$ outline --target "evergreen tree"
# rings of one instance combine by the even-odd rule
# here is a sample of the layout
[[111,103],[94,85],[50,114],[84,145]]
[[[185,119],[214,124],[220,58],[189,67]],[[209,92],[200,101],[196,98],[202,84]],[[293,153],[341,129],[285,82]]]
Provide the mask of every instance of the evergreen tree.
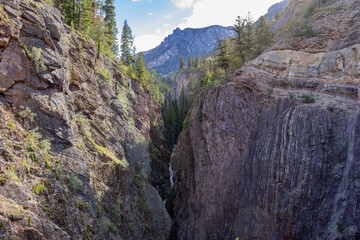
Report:
[[58,7],[65,18],[65,22],[70,26],[76,27],[74,26],[77,25],[78,20],[76,19],[78,18],[76,14],[77,10],[79,7],[79,1],[77,0],[59,0],[58,4],[57,8]]
[[121,61],[124,65],[128,66],[132,63],[134,63],[134,56],[133,54],[135,50],[133,45],[134,39],[132,35],[132,31],[130,27],[128,26],[127,21],[126,19],[124,22],[124,24],[121,37]]
[[118,31],[115,18],[116,18],[115,11],[115,7],[113,3],[113,0],[105,0],[104,6],[102,8],[105,14],[104,20],[105,24],[105,34],[109,35],[109,38],[108,43],[111,47],[112,52],[116,55],[118,54],[119,49],[117,42],[117,37]]
[[187,63],[187,68],[190,69],[191,67],[191,58],[189,55]]
[[167,109],[166,110],[165,126],[166,132],[165,130],[165,134],[167,141],[167,142],[170,146],[168,147],[172,148],[175,143],[176,133],[176,119],[174,107],[173,108],[172,104],[169,104]]
[[263,16],[261,16],[258,21],[258,23],[255,29],[254,37],[255,41],[255,48],[254,52],[255,56],[257,56],[261,54],[273,41],[274,36],[270,31],[270,25],[268,22],[267,17]]
[[219,67],[223,69],[225,72],[226,75],[227,73],[230,62],[228,54],[228,47],[227,40],[226,38],[224,39],[218,40],[217,51],[217,56],[216,61]]
[[200,64],[200,60],[198,56],[195,58],[194,67],[194,68],[198,68]]
[[81,3],[80,19],[81,27],[80,27],[87,35],[88,33],[90,28],[91,28],[93,20],[93,0],[82,0]]
[[104,35],[104,31],[105,27],[104,23],[102,20],[102,16],[100,15],[95,18],[93,25],[90,29],[89,32],[89,36],[96,42],[98,49],[98,54],[97,58],[99,57],[100,53],[102,53],[104,52],[106,48],[105,44],[107,35]]
[[144,59],[143,61],[144,54],[141,52],[138,56],[136,62],[136,76],[140,83],[141,82],[142,84],[146,84],[145,81],[145,77],[146,69]]
[[184,60],[183,55],[180,55],[179,62],[179,70],[182,70],[183,69],[185,65],[185,61]]
[[252,29],[252,21],[249,14],[247,18],[248,19],[243,19],[239,16],[237,17],[236,22],[233,28],[236,34],[234,38],[236,55],[240,57],[242,61],[243,65],[245,63],[250,51],[253,44]]

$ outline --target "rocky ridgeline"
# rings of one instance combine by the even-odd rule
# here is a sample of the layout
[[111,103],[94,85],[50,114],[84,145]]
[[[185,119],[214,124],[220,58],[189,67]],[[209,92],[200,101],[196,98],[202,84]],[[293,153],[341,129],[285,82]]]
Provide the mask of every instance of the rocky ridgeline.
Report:
[[0,185],[0,239],[141,239],[145,236],[149,239],[165,239],[172,223],[155,186],[163,196],[168,179],[168,153],[164,147],[160,108],[148,92],[136,81],[128,78],[114,62],[98,53],[93,41],[73,31],[63,23],[63,18],[58,10],[41,1],[23,0],[0,0]]
[[[237,72],[232,81],[202,92],[195,100],[189,114],[190,119],[188,128],[183,132],[172,156],[176,196],[174,213],[176,221],[172,229],[172,239],[283,239],[360,239],[360,233],[360,99],[359,91],[360,83],[360,12],[360,1],[349,0],[333,2],[314,14],[309,22],[318,35],[312,38],[284,38]],[[289,15],[301,1],[292,1],[282,16]],[[320,6],[327,1],[319,1]]]
[[209,27],[196,29],[188,28],[181,30],[178,28],[174,30],[172,34],[165,38],[163,42],[157,47],[146,52],[144,58],[150,69],[155,69],[158,74],[175,74],[179,68],[179,58],[182,54],[186,62],[189,56],[195,57],[200,56],[201,57],[216,51],[217,44],[217,40],[229,37],[235,35],[231,27],[213,26]]

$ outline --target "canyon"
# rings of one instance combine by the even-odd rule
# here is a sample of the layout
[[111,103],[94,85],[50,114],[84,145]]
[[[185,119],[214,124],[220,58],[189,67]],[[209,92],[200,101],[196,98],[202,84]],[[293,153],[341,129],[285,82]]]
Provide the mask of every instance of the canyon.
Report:
[[[271,30],[278,35],[276,41],[259,56],[249,61],[228,76],[226,81],[204,89],[195,96],[189,111],[187,121],[172,153],[166,141],[161,107],[147,88],[123,69],[117,61],[99,53],[95,42],[64,23],[64,18],[57,9],[43,1],[23,0],[0,0],[0,239],[169,239],[176,240],[207,239],[211,240],[294,239],[338,239],[357,240],[360,236],[360,0],[290,0],[275,5],[269,10],[272,16],[277,18],[271,25]],[[208,54],[209,47],[194,43],[211,39],[213,50],[215,32],[231,37],[231,28],[214,26],[201,30],[197,29],[177,30],[156,49],[147,53],[149,67],[162,69],[166,74],[177,70],[178,56],[186,45],[177,45],[179,39],[193,41],[194,56]],[[171,98],[178,101],[183,91],[185,96],[189,96],[191,81],[199,76],[197,69],[183,69],[176,74],[171,90]],[[292,35],[292,30],[303,30],[297,26],[314,31],[305,36]],[[306,14],[306,24],[291,21],[303,19]]]

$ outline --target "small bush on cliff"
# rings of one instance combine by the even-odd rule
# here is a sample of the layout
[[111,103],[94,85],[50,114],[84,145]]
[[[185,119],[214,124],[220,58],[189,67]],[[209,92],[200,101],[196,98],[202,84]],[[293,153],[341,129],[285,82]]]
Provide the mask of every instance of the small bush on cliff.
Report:
[[0,21],[4,21],[6,23],[10,21],[7,14],[5,13],[3,5],[0,4]]
[[81,130],[85,136],[90,137],[91,137],[91,124],[89,119],[81,113],[77,113],[74,118],[75,122],[79,125]]
[[100,227],[103,232],[108,231],[114,232],[115,230],[115,229],[112,223],[107,217],[103,216],[100,219],[99,223]]
[[113,84],[113,77],[111,72],[105,67],[102,68],[98,70],[101,75],[107,84],[108,83],[112,88]]
[[42,138],[42,134],[38,132],[38,127],[37,127],[33,129],[28,131],[30,135],[33,139],[38,140]]
[[315,101],[316,100],[312,97],[308,95],[305,95],[305,94],[300,97],[305,100],[303,101],[306,103],[314,103]]
[[327,108],[328,111],[333,112],[335,110],[335,106],[332,105],[328,105]]
[[69,179],[69,183],[71,188],[73,191],[77,191],[81,189],[83,186],[83,182],[78,178],[76,174],[72,173]]
[[134,181],[135,185],[139,188],[143,188],[144,184],[145,179],[146,181],[146,175],[141,166],[139,162],[137,161],[135,166],[135,170]]
[[34,63],[36,72],[39,73],[47,69],[46,68],[46,67],[43,60],[41,55],[42,51],[40,48],[33,47],[30,55],[33,62]]
[[55,6],[53,0],[42,0],[46,3],[49,4],[49,5],[54,7]]
[[341,219],[336,223],[337,225],[337,230],[340,234],[341,233],[344,231],[343,220]]
[[112,217],[113,219],[117,219],[121,217],[122,212],[121,208],[122,210],[122,207],[123,201],[119,196],[116,200],[112,209]]
[[44,191],[45,185],[46,184],[42,183],[36,186],[32,186],[34,192],[38,195]]
[[20,117],[24,119],[29,119],[30,121],[34,121],[34,118],[38,115],[35,113],[33,113],[29,107],[26,107],[25,110],[21,111],[19,114]]
[[50,140],[46,139],[45,139],[41,141],[40,140],[39,145],[40,149],[46,152],[50,151],[51,147],[51,143]]
[[6,173],[5,178],[8,180],[19,181],[19,179],[16,173],[16,169],[12,167],[8,168]]

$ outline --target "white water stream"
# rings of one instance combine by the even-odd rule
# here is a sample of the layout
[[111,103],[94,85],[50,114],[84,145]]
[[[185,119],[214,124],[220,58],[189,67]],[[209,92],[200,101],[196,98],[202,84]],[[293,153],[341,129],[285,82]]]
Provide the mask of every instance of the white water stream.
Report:
[[174,184],[173,176],[173,172],[171,164],[169,162],[169,166],[170,178],[170,182],[172,188]]

